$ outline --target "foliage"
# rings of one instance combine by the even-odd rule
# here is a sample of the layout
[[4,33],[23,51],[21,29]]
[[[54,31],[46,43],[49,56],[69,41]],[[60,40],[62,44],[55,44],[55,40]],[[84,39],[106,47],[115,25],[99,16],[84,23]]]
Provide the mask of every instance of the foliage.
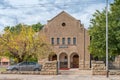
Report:
[[14,26],[9,26],[5,27],[4,31],[8,30],[9,28],[10,32],[11,32],[16,34],[20,32],[22,27],[22,26],[31,27],[35,32],[39,32],[43,27],[43,25],[39,23],[35,24],[29,25],[22,24],[18,24]]
[[32,27],[35,32],[36,32],[40,31],[43,27],[43,25],[39,23],[35,24],[33,24]]
[[[20,26],[20,29],[22,30],[18,31],[18,32],[15,30],[14,32],[15,27],[11,32],[11,29],[6,29],[4,34],[2,36],[1,34],[0,41],[0,50],[3,55],[7,55],[6,54],[11,57],[15,58],[19,61],[18,62],[31,60],[32,59],[44,58],[48,56],[51,51],[51,48],[49,44],[47,43],[45,35],[43,34],[36,33],[32,28],[33,27]],[[17,33],[16,35],[16,31]]]
[[[105,60],[106,46],[106,23],[105,10],[104,10],[101,12],[97,10],[93,15],[93,18],[91,20],[91,24],[89,28],[89,32],[91,37],[91,43],[89,48],[90,52],[94,57],[98,57],[98,58],[103,60],[104,58]],[[108,34],[109,38],[108,36],[109,52],[109,58],[111,59],[115,57],[113,56],[120,55],[120,0],[115,0],[113,4],[110,5],[110,10],[108,14],[108,20],[109,22],[108,27],[109,25],[108,29],[109,33]]]

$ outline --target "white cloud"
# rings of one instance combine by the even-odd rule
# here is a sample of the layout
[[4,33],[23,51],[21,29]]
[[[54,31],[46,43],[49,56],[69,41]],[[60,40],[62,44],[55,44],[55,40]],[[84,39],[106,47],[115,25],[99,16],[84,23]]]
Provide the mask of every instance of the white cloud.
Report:
[[27,5],[34,4],[38,4],[39,2],[39,0],[7,0],[10,4],[15,5]]
[[[63,10],[67,12],[71,15],[75,17],[76,19],[81,20],[81,22],[85,25],[86,29],[89,25],[89,21],[96,9],[101,10],[105,7],[105,0],[98,0],[100,1],[92,0],[3,0],[5,1],[0,1],[0,4],[5,4],[1,6],[0,7],[0,31],[4,29],[5,26],[10,25],[14,25],[18,23],[31,24],[35,23],[40,22],[43,24],[44,24],[49,20],[55,16],[60,12]],[[6,7],[8,6],[13,6],[11,7]]]

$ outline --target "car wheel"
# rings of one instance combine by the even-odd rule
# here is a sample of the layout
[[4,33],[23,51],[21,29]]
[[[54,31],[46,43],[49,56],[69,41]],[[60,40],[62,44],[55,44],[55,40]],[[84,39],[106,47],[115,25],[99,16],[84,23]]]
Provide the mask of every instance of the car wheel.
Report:
[[14,69],[16,68],[12,69],[12,71],[18,71],[18,69]]
[[41,70],[37,68],[35,69],[33,70],[35,71],[39,71]]

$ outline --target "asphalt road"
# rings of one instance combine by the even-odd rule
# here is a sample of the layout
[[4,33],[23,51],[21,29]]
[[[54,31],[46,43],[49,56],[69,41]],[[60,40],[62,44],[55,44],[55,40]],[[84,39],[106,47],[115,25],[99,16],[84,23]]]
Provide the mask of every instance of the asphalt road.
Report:
[[120,80],[120,76],[109,76],[109,78],[106,78],[106,76],[100,76],[86,75],[27,75],[13,74],[0,74],[0,80]]

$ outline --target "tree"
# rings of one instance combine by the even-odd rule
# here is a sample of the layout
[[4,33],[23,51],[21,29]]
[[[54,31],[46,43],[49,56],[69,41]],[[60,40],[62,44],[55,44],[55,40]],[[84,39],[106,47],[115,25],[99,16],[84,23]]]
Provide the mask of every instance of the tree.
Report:
[[45,35],[37,33],[31,28],[33,27],[27,27],[23,26],[22,25],[21,30],[18,34],[14,33],[11,32],[10,29],[7,29],[3,35],[1,35],[0,40],[0,49],[1,53],[5,53],[2,55],[7,55],[11,57],[15,58],[19,61],[17,62],[27,61],[31,59],[31,58],[35,59],[34,58],[40,59],[38,58],[43,58],[48,57],[49,53],[51,52],[51,48],[49,44],[47,43]]
[[14,26],[6,26],[4,30],[5,31],[9,29],[10,31],[10,32],[18,34],[16,33],[19,33],[21,30],[22,26],[31,27],[35,32],[39,32],[43,27],[44,26],[40,23],[35,24],[30,25],[22,24],[18,24]]
[[40,31],[43,27],[43,25],[39,23],[35,24],[33,24],[32,27],[35,32],[36,32]]
[[[23,24],[18,24],[14,26],[8,26],[4,28],[4,31],[10,30],[11,33],[17,34],[21,31],[22,25]],[[25,25],[24,24],[24,26],[25,26]]]
[[[105,59],[106,43],[106,23],[105,18],[106,20],[105,14],[105,10],[104,10],[101,12],[97,10],[93,15],[93,18],[91,20],[91,24],[89,28],[89,32],[91,37],[91,43],[89,48],[90,52],[94,57],[98,57],[100,60],[103,59],[101,60]],[[108,18],[109,22],[108,27],[109,25],[108,29],[109,31],[108,36],[109,42],[108,40],[109,48],[109,59],[111,59],[117,55],[120,55],[120,35],[119,37],[120,33],[120,0],[115,0],[113,4],[111,4],[109,13],[108,14]]]

